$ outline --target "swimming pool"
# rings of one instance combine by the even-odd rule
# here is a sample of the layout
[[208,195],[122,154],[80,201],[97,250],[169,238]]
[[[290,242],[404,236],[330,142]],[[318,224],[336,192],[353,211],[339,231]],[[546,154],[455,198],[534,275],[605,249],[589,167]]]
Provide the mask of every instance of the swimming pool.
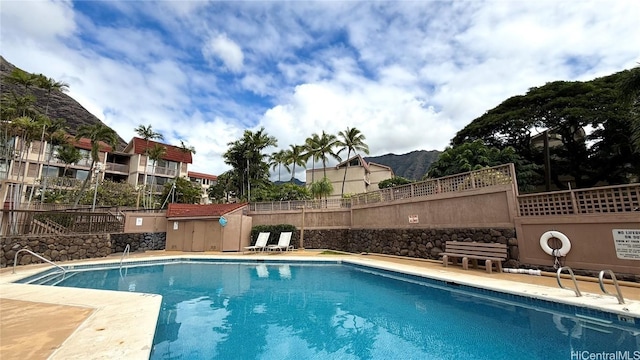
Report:
[[141,266],[91,271],[86,267],[70,273],[58,286],[93,288],[162,294],[163,298],[151,358],[219,359],[294,359],[306,358],[327,359],[396,359],[455,358],[502,359],[524,358],[555,359],[579,358],[571,355],[625,352],[633,359],[640,346],[640,321],[622,320],[614,314],[512,295],[352,264],[333,262],[287,262],[207,261],[184,259],[160,264],[148,261]]

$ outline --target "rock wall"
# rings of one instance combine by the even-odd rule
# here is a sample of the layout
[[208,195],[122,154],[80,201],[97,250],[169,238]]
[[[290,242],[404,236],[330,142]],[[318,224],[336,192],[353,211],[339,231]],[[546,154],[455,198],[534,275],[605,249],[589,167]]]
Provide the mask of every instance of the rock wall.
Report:
[[[13,266],[16,252],[23,248],[28,249],[54,262],[80,259],[105,257],[112,253],[112,244],[109,234],[78,234],[74,235],[34,236],[4,237],[0,238],[0,267],[4,267]],[[42,261],[26,252],[21,252],[18,256],[17,261],[18,265],[25,265],[33,263],[41,263]]]
[[161,232],[159,233],[139,233],[117,234],[111,234],[111,247],[113,253],[122,253],[128,243],[130,246],[130,252],[156,250],[164,250],[166,246],[166,232]]
[[519,254],[515,230],[511,228],[494,229],[480,228],[469,228],[465,229],[372,229],[304,230],[304,248],[311,248],[328,249],[356,253],[366,252],[429,259],[440,259],[439,255],[444,249],[444,242],[449,241],[472,241],[494,243],[500,243],[508,245],[509,257],[505,267],[516,267]]

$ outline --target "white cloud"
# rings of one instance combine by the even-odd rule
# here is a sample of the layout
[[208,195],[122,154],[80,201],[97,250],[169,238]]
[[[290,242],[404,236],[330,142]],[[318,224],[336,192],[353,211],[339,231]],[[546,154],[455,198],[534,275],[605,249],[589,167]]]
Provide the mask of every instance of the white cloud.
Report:
[[232,40],[228,38],[226,34],[221,34],[211,38],[203,49],[203,54],[207,57],[220,59],[228,69],[233,72],[239,72],[242,70],[244,57],[241,47]]
[[420,149],[443,149],[459,129],[509,97],[525,93],[529,88],[557,80],[587,80],[635,66],[640,59],[635,44],[640,43],[640,2],[634,0],[604,1],[368,2],[159,2],[97,2],[43,1],[2,1],[0,29],[3,56],[16,66],[70,83],[70,95],[128,140],[134,135],[133,128],[142,123],[164,133],[167,143],[178,144],[182,139],[197,150],[191,170],[218,174],[228,169],[222,158],[228,143],[239,138],[244,130],[264,127],[268,134],[277,137],[280,148],[303,143],[308,136],[324,131],[335,134],[349,126],[362,130],[373,156],[392,152],[398,154]]

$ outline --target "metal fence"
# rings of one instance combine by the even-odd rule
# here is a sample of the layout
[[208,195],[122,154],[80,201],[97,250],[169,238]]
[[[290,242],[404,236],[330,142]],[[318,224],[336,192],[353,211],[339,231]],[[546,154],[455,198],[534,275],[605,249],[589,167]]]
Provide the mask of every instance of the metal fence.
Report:
[[120,233],[124,231],[124,217],[119,215],[106,212],[87,212],[75,211],[71,212],[49,211],[39,211],[12,210],[3,212],[1,233],[3,236],[26,235],[53,234],[90,233]]
[[623,213],[627,212],[640,211],[640,184],[635,184],[609,186],[585,189],[571,190],[550,192],[518,196],[519,216],[527,216],[567,215],[582,214],[605,213]]
[[266,202],[249,204],[249,210],[254,212],[292,210],[303,208],[349,208],[355,206],[391,201],[409,198],[422,197],[443,193],[459,192],[508,184],[515,184],[515,171],[513,163],[499,166],[425,181],[354,195],[349,198],[341,199],[298,201]]

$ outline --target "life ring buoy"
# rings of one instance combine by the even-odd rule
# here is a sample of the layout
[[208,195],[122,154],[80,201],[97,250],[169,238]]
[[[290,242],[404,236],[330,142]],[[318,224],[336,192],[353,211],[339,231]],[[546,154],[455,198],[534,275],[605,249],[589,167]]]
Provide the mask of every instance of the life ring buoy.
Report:
[[[540,245],[543,251],[549,255],[554,256],[561,257],[566,256],[571,249],[571,244],[567,236],[560,232],[556,231],[546,231],[540,238]],[[552,238],[555,238],[561,241],[562,245],[560,249],[553,249],[548,245],[548,241]]]

